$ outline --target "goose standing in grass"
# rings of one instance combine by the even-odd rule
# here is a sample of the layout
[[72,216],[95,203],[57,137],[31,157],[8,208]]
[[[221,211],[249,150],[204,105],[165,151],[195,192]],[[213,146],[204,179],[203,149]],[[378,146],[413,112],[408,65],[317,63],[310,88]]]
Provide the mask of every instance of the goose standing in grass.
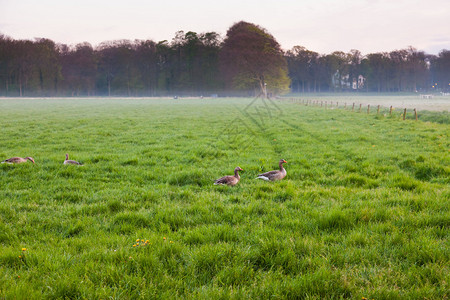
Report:
[[24,157],[26,158],[18,157],[14,157],[7,159],[1,162],[4,163],[15,164],[27,162],[29,160],[34,164],[35,162],[33,158],[31,157]]
[[64,164],[68,164],[79,165],[83,165],[79,162],[74,160],[69,160],[69,156],[70,155],[66,154],[66,158],[64,162]]
[[216,180],[215,181],[214,185],[227,185],[232,186],[236,185],[239,181],[240,180],[239,171],[243,171],[243,168],[242,170],[239,166],[234,169],[234,175],[230,175],[222,177]]
[[275,170],[263,173],[258,175],[257,179],[262,179],[268,181],[273,181],[282,180],[286,175],[286,171],[283,166],[284,163],[287,163],[287,161],[283,159],[282,158],[279,162],[279,166],[280,170]]

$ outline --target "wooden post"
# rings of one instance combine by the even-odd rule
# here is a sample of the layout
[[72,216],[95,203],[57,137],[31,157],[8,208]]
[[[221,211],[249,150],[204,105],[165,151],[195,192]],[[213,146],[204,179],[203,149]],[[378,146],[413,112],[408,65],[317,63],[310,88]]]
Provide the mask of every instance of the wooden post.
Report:
[[406,108],[404,109],[403,120],[405,120],[406,116],[406,111],[407,109]]
[[415,117],[416,121],[418,121],[418,117],[416,108],[414,108]]
[[377,110],[377,114],[379,114],[380,109],[380,105],[378,105]]
[[347,105],[345,101],[344,105],[344,109],[346,109],[346,105]]
[[359,112],[361,112],[362,106],[362,104],[360,104],[359,108]]
[[354,111],[355,103],[353,103],[352,109],[352,113]]
[[392,106],[390,106],[390,115],[392,115]]
[[370,104],[368,104],[367,114],[370,114]]

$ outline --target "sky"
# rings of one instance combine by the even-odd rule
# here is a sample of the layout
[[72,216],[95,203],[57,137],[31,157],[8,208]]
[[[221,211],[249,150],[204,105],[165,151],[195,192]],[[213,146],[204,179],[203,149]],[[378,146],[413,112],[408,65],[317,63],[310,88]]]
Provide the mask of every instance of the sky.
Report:
[[0,0],[0,34],[16,39],[48,38],[57,43],[72,45],[84,42],[91,43],[94,47],[105,41],[125,39],[136,40],[171,41],[177,31],[193,31],[199,33],[214,31],[225,37],[227,31],[233,24],[242,20],[256,24],[264,28],[273,35],[284,50],[288,50],[297,45],[322,54],[327,54],[337,51],[348,52],[354,48],[365,54],[390,51],[407,48],[411,46],[430,54],[437,54],[443,49],[450,50],[450,0],[444,0],[262,0],[229,0],[225,1],[183,0],[156,1],[132,0],[119,1],[113,0],[79,0],[75,1],[53,0]]

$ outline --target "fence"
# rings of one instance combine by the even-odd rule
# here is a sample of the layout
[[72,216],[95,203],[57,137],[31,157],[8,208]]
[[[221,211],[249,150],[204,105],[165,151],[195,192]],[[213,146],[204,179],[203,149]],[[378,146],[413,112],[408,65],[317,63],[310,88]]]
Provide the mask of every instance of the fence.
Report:
[[[314,100],[301,99],[291,98],[286,98],[292,103],[302,104],[306,106],[311,106],[322,107],[326,109],[339,108],[347,110],[347,102],[342,103],[339,106],[339,102]],[[418,120],[418,115],[417,110],[415,107],[413,110],[413,115],[416,121]],[[405,120],[407,113],[407,108],[404,108],[402,115],[402,119]],[[363,113],[363,104],[359,103],[358,113]],[[389,106],[389,115],[392,116],[394,110],[394,106]],[[366,114],[370,114],[371,105],[367,103],[367,109]],[[355,113],[355,102],[353,102],[351,107],[351,111]],[[377,110],[376,114],[380,114],[381,105],[377,105]],[[365,106],[364,109],[365,111]]]

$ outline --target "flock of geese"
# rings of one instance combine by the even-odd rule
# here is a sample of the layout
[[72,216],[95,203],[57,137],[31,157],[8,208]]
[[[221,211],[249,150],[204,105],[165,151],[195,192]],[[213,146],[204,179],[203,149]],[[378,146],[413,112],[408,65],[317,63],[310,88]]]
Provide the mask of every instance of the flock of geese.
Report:
[[[266,172],[261,174],[259,174],[257,178],[260,179],[267,181],[273,181],[282,180],[286,175],[286,171],[283,166],[284,163],[288,162],[282,158],[279,162],[279,170],[275,170]],[[222,177],[216,180],[215,181],[214,185],[227,185],[232,186],[236,185],[239,181],[240,180],[239,171],[243,171],[243,168],[242,170],[239,166],[237,167],[236,167],[234,171],[234,175],[230,175]]]
[[[286,175],[286,171],[282,165],[288,162],[282,158],[279,162],[279,170],[275,170],[266,172],[258,175],[257,179],[261,179],[267,181],[273,181],[282,180]],[[214,185],[224,185],[235,186],[240,180],[239,171],[244,171],[239,166],[234,169],[234,175],[228,175],[215,180]],[[13,164],[24,163],[30,160],[34,165],[35,161],[32,157],[24,157],[26,158],[18,157],[12,157],[1,162],[4,163],[8,163]],[[69,156],[70,155],[66,154],[66,158],[62,164],[79,165],[83,165],[79,162],[74,160],[69,160]]]
[[[33,158],[31,157],[24,157],[26,158],[18,157],[13,157],[0,162],[3,163],[15,164],[24,163],[28,161],[28,160],[32,162],[34,164],[35,162]],[[66,154],[66,158],[63,163],[63,164],[82,165],[80,162],[73,160],[69,160],[69,156],[70,155]]]

